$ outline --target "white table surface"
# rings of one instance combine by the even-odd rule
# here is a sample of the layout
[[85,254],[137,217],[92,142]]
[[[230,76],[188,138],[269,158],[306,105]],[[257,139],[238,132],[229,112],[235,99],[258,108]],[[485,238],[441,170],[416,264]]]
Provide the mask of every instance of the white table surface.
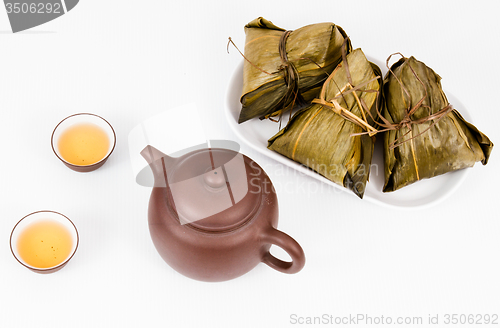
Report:
[[[260,15],[289,30],[309,24],[330,21],[344,27],[355,45],[381,61],[397,50],[425,62],[443,77],[443,86],[461,100],[477,125],[494,142],[499,142],[499,32],[498,7],[494,1],[387,1],[380,4],[373,1],[176,1],[84,1],[80,2],[71,12],[53,21],[21,33],[11,34],[6,12],[0,8],[0,110],[2,159],[0,163],[0,266],[1,327],[274,327],[305,326],[306,317],[337,318],[361,315],[377,318],[422,317],[424,327],[437,314],[442,325],[447,314],[500,314],[499,253],[500,248],[497,187],[498,149],[494,150],[487,166],[477,164],[457,192],[437,206],[428,209],[404,212],[365,202],[330,188],[310,189],[311,178],[298,175],[242,144],[242,151],[263,166],[277,188],[280,206],[280,228],[300,242],[308,258],[304,269],[296,275],[284,275],[262,264],[240,278],[222,283],[203,283],[186,278],[169,267],[157,253],[148,234],[147,211],[150,189],[136,185],[129,158],[127,138],[132,127],[161,111],[196,100],[202,106],[201,117],[209,138],[238,139],[228,126],[223,112],[227,82],[242,58],[235,49],[225,52],[229,35],[242,48],[245,40],[243,25]],[[82,239],[76,255],[64,269],[51,275],[37,275],[18,264],[7,245],[12,227],[26,214],[43,209],[57,210],[74,220]],[[69,170],[53,155],[49,141],[53,127],[63,118],[76,112],[91,112],[105,117],[116,129],[118,142],[113,155],[101,169],[84,175]]]

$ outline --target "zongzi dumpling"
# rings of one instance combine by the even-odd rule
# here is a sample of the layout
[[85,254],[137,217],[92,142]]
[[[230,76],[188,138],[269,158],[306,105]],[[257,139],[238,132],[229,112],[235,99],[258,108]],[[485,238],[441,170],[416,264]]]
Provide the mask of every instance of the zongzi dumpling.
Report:
[[383,188],[384,192],[394,191],[422,179],[429,178],[452,171],[473,166],[475,162],[481,161],[485,166],[493,147],[493,143],[473,125],[464,120],[457,110],[453,109],[449,103],[442,89],[440,81],[441,77],[423,63],[413,57],[407,58],[403,57],[391,67],[384,80],[383,96],[385,103],[383,117],[393,127],[384,134],[384,161],[385,183]]
[[313,101],[311,105],[299,110],[291,119],[285,127],[269,140],[268,148],[281,154],[310,168],[339,185],[350,189],[362,199],[368,178],[374,146],[374,139],[367,133],[374,131],[372,127],[377,111],[378,96],[381,86],[381,71],[377,66],[367,60],[361,49],[357,49],[346,56],[325,82],[321,91],[320,98]]
[[[239,118],[239,124],[255,117],[264,118],[278,115],[285,110],[289,110],[296,105],[303,105],[308,103],[317,96],[324,81],[341,60],[341,49],[347,34],[338,26],[332,23],[322,23],[305,26],[293,31],[287,31],[260,17],[245,25],[246,41],[244,52],[245,58],[243,72],[243,89],[241,99],[242,107]],[[352,48],[348,40],[346,47],[347,54]]]

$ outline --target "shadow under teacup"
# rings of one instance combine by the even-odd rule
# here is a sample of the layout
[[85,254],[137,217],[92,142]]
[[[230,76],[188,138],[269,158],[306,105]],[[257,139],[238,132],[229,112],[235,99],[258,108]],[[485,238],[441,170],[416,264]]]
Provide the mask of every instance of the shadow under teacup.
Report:
[[21,264],[36,273],[52,273],[57,271],[64,267],[73,256],[78,248],[79,238],[77,228],[69,218],[57,212],[44,210],[32,213],[22,218],[14,227],[11,233],[10,240],[10,247],[13,255]]
[[75,171],[80,172],[89,172],[95,170],[104,164],[114,150],[116,143],[116,135],[112,126],[103,118],[94,114],[86,113],[82,113],[69,116],[60,122],[55,128],[52,134],[51,142],[52,148],[55,154],[66,166]]

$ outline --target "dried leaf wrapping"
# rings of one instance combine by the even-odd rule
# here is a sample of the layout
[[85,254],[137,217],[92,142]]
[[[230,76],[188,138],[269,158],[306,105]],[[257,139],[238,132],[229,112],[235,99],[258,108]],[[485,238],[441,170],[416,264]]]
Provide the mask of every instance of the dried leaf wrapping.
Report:
[[[473,166],[475,162],[481,161],[485,166],[493,147],[493,143],[473,125],[464,120],[458,111],[454,109],[438,120],[430,120],[420,124],[407,124],[400,129],[387,131],[384,136],[384,161],[385,183],[383,188],[384,192],[394,191],[422,179],[429,178],[452,171]],[[409,109],[414,107],[424,97],[422,104],[411,116],[410,120],[417,120],[436,113],[449,104],[440,84],[441,77],[423,63],[411,57],[401,59],[390,68],[394,75],[389,71],[384,80],[383,96],[385,104],[383,114],[385,118],[393,124],[397,124],[403,120]],[[391,148],[397,142],[399,146]],[[409,95],[404,92],[405,88]]]
[[[341,48],[346,35],[342,28],[332,23],[322,23],[305,26],[291,32],[286,39],[285,44],[287,61],[284,62],[279,50],[281,38],[286,31],[261,17],[245,25],[246,41],[244,53],[246,58],[243,70],[243,89],[241,99],[242,108],[240,113],[239,124],[255,117],[263,118],[278,115],[285,110],[289,110],[300,101],[307,103],[317,96],[324,81],[341,60]],[[288,69],[291,75],[296,75],[296,81],[291,81],[286,75]],[[347,53],[352,49],[349,40],[346,47]],[[292,89],[295,82],[296,90]]]
[[[332,181],[351,190],[362,199],[369,174],[374,145],[373,139],[367,134],[352,136],[352,134],[366,132],[362,127],[349,121],[337,114],[330,107],[314,103],[309,106],[299,110],[291,119],[285,127],[269,140],[268,148],[279,153],[312,169]],[[359,100],[364,102],[372,117],[376,117],[377,92],[380,88],[381,80],[381,73],[379,68],[367,60],[361,49],[356,49],[346,57],[350,74],[352,79],[352,85],[357,86],[367,82],[360,90],[344,94],[349,88],[349,82],[344,62],[340,63],[323,86],[326,103],[330,101],[342,92],[343,96],[337,99],[338,104],[358,117],[363,117],[359,104],[354,95],[358,96]],[[374,124],[369,115],[365,115],[369,124]]]

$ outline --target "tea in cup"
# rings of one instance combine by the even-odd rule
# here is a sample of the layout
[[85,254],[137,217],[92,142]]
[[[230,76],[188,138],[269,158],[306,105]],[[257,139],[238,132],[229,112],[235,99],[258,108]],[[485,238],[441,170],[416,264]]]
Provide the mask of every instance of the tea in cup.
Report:
[[53,150],[56,155],[65,165],[74,170],[80,172],[89,172],[98,168],[104,164],[114,149],[116,142],[116,135],[111,125],[101,117],[93,114],[84,113],[70,116],[66,118],[57,125],[53,132],[51,141]]
[[78,232],[76,227],[70,219],[59,213],[52,211],[39,211],[30,214],[21,219],[15,226],[12,231],[10,239],[10,244],[11,250],[15,258],[23,265],[33,271],[39,273],[51,273],[57,271],[66,265],[76,252],[79,242]]

